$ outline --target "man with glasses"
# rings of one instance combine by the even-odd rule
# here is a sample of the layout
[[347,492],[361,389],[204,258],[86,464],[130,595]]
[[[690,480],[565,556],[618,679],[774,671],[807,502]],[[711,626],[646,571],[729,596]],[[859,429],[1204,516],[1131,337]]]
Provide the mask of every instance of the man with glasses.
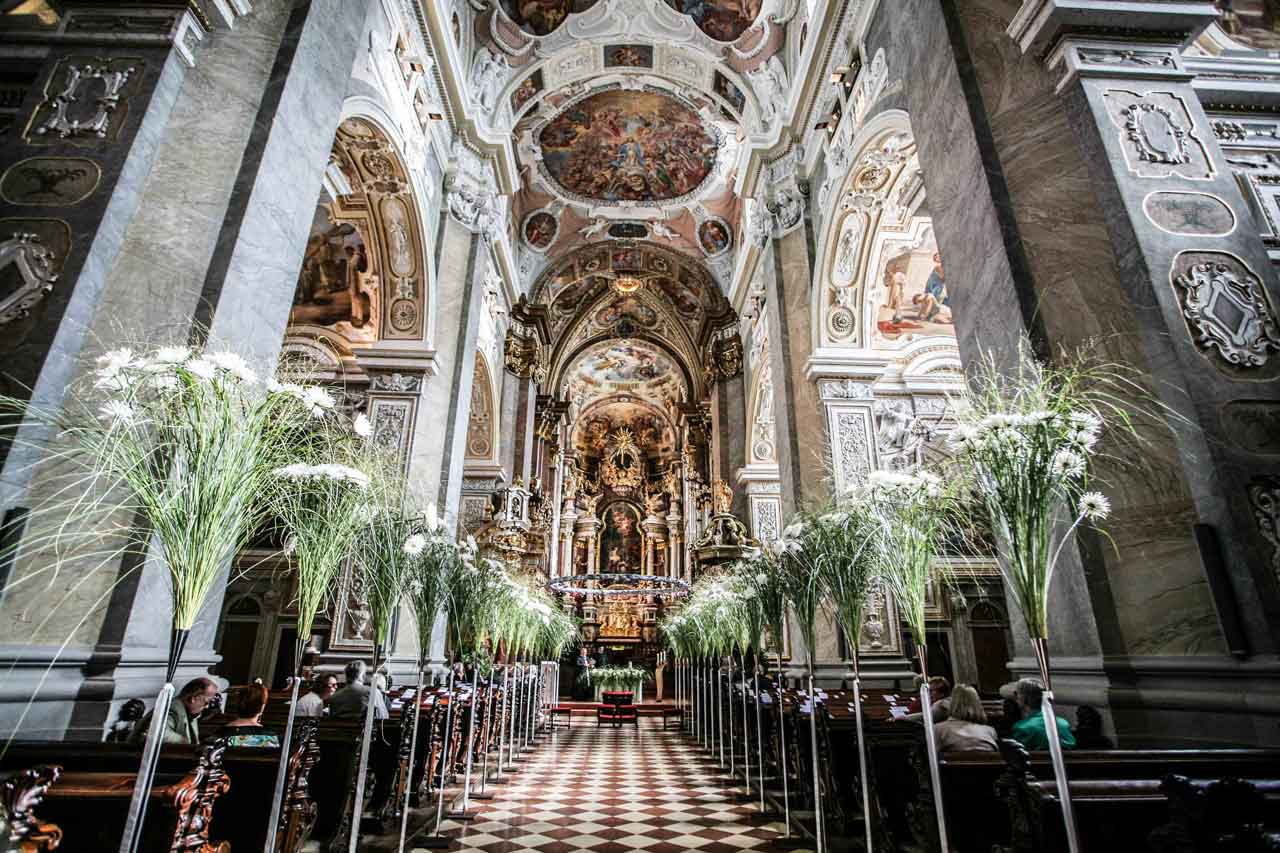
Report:
[[338,677],[332,673],[319,676],[313,681],[311,691],[297,701],[296,717],[320,717],[324,715],[325,707],[331,698],[338,690]]
[[[211,678],[197,676],[184,686],[170,705],[163,733],[163,743],[196,745],[200,742],[198,721],[202,713],[219,695],[217,684]],[[141,744],[147,739],[154,711],[143,716],[134,726],[130,739],[132,743]]]

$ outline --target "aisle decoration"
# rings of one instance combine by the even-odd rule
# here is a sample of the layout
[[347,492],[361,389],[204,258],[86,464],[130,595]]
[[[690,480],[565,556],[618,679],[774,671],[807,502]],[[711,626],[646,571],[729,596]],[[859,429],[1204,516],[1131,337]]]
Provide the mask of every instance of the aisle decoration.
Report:
[[1150,396],[1118,366],[1096,364],[1081,356],[1063,358],[1062,366],[1048,367],[1023,355],[1012,375],[1002,374],[990,360],[976,369],[960,409],[959,424],[952,437],[958,470],[969,473],[973,490],[987,511],[1001,558],[1001,570],[1026,623],[1044,687],[1043,712],[1070,849],[1080,849],[1054,714],[1048,636],[1048,596],[1059,558],[1082,526],[1105,519],[1111,507],[1104,494],[1089,490],[1090,470],[1105,430],[1111,425],[1115,440],[1136,437],[1133,418]]
[[[755,695],[759,704],[759,662],[765,658],[764,638],[766,630],[773,639],[776,662],[776,677],[779,690],[779,701],[777,705],[779,733],[781,738],[782,779],[785,833],[788,838],[791,833],[786,759],[785,732],[781,724],[782,656],[786,607],[785,587],[777,565],[762,552],[756,553],[735,565],[735,573],[742,588],[751,592],[745,596],[743,616],[749,644],[754,649],[757,665],[753,674]],[[760,812],[765,813],[763,745],[760,716],[758,706],[756,718],[760,792]]]
[[195,619],[213,586],[222,581],[236,554],[252,542],[267,515],[261,496],[268,487],[283,448],[312,417],[327,419],[333,402],[323,389],[265,380],[238,353],[185,346],[162,346],[140,353],[124,347],[101,355],[92,375],[70,387],[63,408],[54,412],[12,397],[0,397],[0,409],[8,413],[12,457],[37,459],[19,474],[32,476],[30,514],[18,521],[27,531],[13,530],[11,551],[55,556],[48,566],[19,576],[8,585],[9,592],[74,563],[86,569],[86,577],[124,562],[140,566],[147,560],[163,559],[171,592],[170,635],[165,682],[157,698],[120,849],[137,850],[165,722],[175,692],[173,680]]
[[[434,504],[430,504],[423,515],[410,511],[403,481],[392,472],[398,472],[398,466],[388,460],[381,468],[369,505],[363,509],[368,521],[360,531],[356,545],[354,565],[369,608],[374,647],[371,673],[376,674],[387,643],[394,617],[416,574],[419,562],[433,540],[440,540],[444,535]],[[356,852],[363,813],[364,790],[375,712],[375,688],[371,685],[365,713],[353,803],[353,816],[348,846],[349,853]]]
[[810,527],[810,538],[815,554],[814,560],[820,583],[841,627],[852,661],[856,737],[858,746],[861,799],[865,837],[865,850],[869,853],[874,850],[869,790],[868,764],[863,717],[859,659],[865,604],[875,586],[882,543],[880,526],[868,502],[852,495],[829,505],[816,517]]
[[[303,393],[311,404],[312,421],[293,432],[281,449],[280,465],[272,469],[262,495],[276,533],[284,539],[283,553],[288,559],[296,587],[297,632],[287,718],[282,743],[289,745],[296,716],[303,652],[318,613],[331,599],[340,568],[354,551],[372,503],[374,459],[367,440],[371,430],[363,414],[346,426],[336,414],[327,417],[322,413],[332,408],[332,398],[319,389]],[[267,853],[274,851],[276,822],[282,810],[289,749],[285,748],[280,756],[268,828]],[[289,384],[282,386],[287,393],[296,393]]]
[[877,471],[872,473],[854,500],[862,504],[877,528],[874,539],[877,577],[892,595],[909,630],[918,656],[922,681],[920,692],[925,735],[941,849],[947,850],[947,835],[928,680],[926,618],[926,606],[931,586],[944,581],[935,576],[935,567],[943,545],[957,528],[956,522],[958,506],[953,487],[946,486],[937,475],[926,471],[902,472]]
[[598,685],[605,690],[628,690],[633,692],[637,690],[645,683],[653,680],[651,674],[644,670],[636,668],[629,664],[623,667],[613,667],[605,666],[593,668],[589,676],[590,681]]
[[[407,584],[407,602],[414,621],[418,646],[418,671],[417,686],[414,694],[415,714],[414,733],[410,743],[409,768],[414,764],[426,670],[430,660],[432,639],[437,621],[447,606],[448,581],[453,572],[458,571],[462,556],[456,543],[445,536],[441,527],[441,535],[425,536],[421,548],[412,563]],[[398,850],[402,852],[405,846],[410,799],[413,787],[407,785],[401,811],[401,820]],[[430,848],[448,847],[453,841],[440,836],[438,823],[432,836],[415,838],[415,845]],[[410,550],[418,550],[417,541]],[[427,521],[432,517],[428,511]]]

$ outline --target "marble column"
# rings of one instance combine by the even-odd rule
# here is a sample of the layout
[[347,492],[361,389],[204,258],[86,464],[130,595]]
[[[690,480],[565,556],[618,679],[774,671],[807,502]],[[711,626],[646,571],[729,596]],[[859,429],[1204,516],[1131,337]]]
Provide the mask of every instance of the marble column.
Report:
[[[713,479],[720,479],[732,485],[735,473],[746,461],[747,417],[743,373],[718,380],[712,388],[712,451]],[[734,493],[730,512],[745,522],[749,521],[747,498],[743,490],[737,489]]]
[[770,357],[773,380],[776,443],[784,516],[790,516],[807,502],[820,499],[824,492],[828,439],[824,419],[824,409],[816,385],[805,376],[805,366],[812,347],[810,296],[811,268],[810,242],[807,221],[802,226],[772,240],[760,262],[766,264],[763,277],[766,283],[766,307],[771,337]]
[[436,248],[436,287],[434,312],[437,375],[424,384],[410,438],[409,477],[411,487],[423,501],[435,502],[447,527],[452,528],[458,517],[464,459],[465,443],[481,313],[487,250],[483,237],[469,229],[446,211],[442,213],[439,241]]
[[[95,47],[90,56],[137,58],[120,107],[110,112],[107,136],[96,140],[63,139],[68,151],[93,163],[105,178],[75,210],[73,250],[63,260],[57,298],[32,311],[23,335],[5,338],[18,347],[9,363],[27,372],[35,400],[55,407],[95,352],[128,342],[202,340],[201,328],[212,329],[212,337],[270,366],[279,351],[315,201],[297,192],[298,186],[320,186],[368,8],[326,0],[294,9],[272,7],[240,19],[233,31],[211,31],[194,51],[182,29],[171,51],[146,34],[130,35],[131,23],[112,31],[111,48]],[[40,735],[99,737],[115,706],[128,697],[153,694],[162,678],[168,640],[168,610],[155,602],[169,598],[167,571],[151,557],[140,566],[120,565],[70,584],[75,632],[54,670],[60,675],[41,690]],[[215,585],[192,633],[178,680],[201,673],[218,660],[211,650],[225,585]],[[0,608],[14,615],[24,659],[31,663],[42,655],[20,623],[32,604],[10,595]],[[47,85],[86,55],[82,46],[68,43],[51,48]],[[6,473],[6,504],[21,503],[27,483]],[[13,678],[5,685],[24,701],[36,688]],[[30,108],[38,125],[49,108],[33,96]],[[144,3],[114,9],[127,17]],[[100,7],[91,17],[103,25]],[[41,144],[45,156],[58,150]]]
[[[1056,688],[1064,701],[1108,705],[1119,730],[1141,737],[1168,736],[1194,722],[1198,731],[1231,731],[1236,741],[1275,742],[1274,726],[1248,713],[1250,705],[1275,708],[1275,693],[1250,676],[1275,679],[1277,596],[1252,498],[1255,480],[1274,476],[1275,462],[1242,446],[1230,432],[1231,407],[1242,400],[1266,412],[1275,406],[1276,351],[1250,329],[1231,321],[1276,303],[1275,280],[1176,48],[1216,14],[1211,3],[1151,3],[1106,10],[1053,0],[903,0],[874,28],[891,61],[890,75],[902,78],[940,249],[951,279],[969,283],[952,295],[961,355],[970,363],[990,352],[1008,366],[1022,345],[1043,356],[1082,346],[1133,370],[1170,411],[1144,432],[1140,466],[1103,465],[1102,479],[1115,510],[1105,526],[1110,539],[1085,534],[1059,564],[1049,605]],[[1260,294],[1244,314],[1187,304],[1229,280],[1234,293]],[[1023,630],[1015,628],[1017,674],[1034,670]],[[1228,357],[1252,333],[1254,364]],[[1231,326],[1238,340],[1215,343],[1214,326]],[[1228,218],[1241,227],[1220,230],[1213,224]]]

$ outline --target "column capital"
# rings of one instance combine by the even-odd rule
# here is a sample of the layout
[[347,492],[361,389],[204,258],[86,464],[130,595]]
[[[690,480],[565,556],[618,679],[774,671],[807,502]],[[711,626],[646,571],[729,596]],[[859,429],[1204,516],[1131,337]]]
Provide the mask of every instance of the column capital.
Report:
[[1148,46],[1155,44],[1181,45],[1194,38],[1218,18],[1219,12],[1211,0],[1025,0],[1007,29],[1008,35],[1015,40],[1024,54],[1031,51],[1045,57],[1052,52],[1061,38],[1069,34],[1131,41]]

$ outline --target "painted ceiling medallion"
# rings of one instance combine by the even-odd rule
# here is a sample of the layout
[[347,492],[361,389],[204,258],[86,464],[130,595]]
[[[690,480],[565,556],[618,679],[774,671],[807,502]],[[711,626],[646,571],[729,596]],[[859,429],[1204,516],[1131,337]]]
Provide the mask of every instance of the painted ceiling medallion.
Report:
[[567,18],[572,13],[578,13],[588,10],[595,4],[596,0],[501,0],[501,7],[506,16],[525,32],[532,35],[543,36],[555,31]]
[[698,190],[713,174],[719,147],[718,134],[706,126],[691,107],[668,95],[656,92],[612,89],[591,94],[570,104],[542,128],[536,138],[541,150],[542,171],[547,178],[574,199],[597,203],[636,204],[667,202],[682,198]]
[[642,286],[642,280],[633,276],[621,276],[613,280],[613,288],[622,295],[632,294]]
[[715,40],[723,42],[734,42],[754,23],[762,8],[762,0],[667,0],[668,5],[678,11],[691,17],[702,31]]

